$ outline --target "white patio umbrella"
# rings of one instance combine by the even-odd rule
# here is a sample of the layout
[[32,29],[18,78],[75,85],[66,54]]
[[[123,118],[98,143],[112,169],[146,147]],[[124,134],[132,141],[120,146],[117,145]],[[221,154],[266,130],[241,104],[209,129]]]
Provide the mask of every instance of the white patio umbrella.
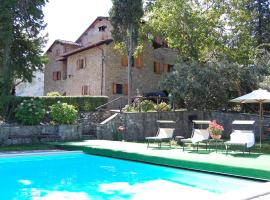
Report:
[[270,103],[270,92],[266,91],[268,90],[258,89],[259,90],[255,90],[252,92],[234,99],[229,102],[244,103],[259,103],[260,108],[259,111],[259,122],[260,140],[260,146],[261,148],[262,130],[263,110],[263,103]]

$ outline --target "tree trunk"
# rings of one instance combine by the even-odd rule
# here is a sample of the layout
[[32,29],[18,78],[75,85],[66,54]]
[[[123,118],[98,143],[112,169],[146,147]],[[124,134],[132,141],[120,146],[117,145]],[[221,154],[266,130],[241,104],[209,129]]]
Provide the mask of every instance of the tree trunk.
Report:
[[260,0],[257,2],[258,10],[258,25],[257,30],[258,32],[257,45],[261,45],[263,42],[263,33],[261,32],[263,32],[262,28],[263,30],[262,23],[263,19],[262,6],[262,1]]
[[128,58],[128,104],[131,104],[132,90],[132,64],[133,48],[133,25],[130,25],[129,31],[130,35],[129,43]]
[[12,39],[8,38],[4,41],[4,45],[3,62],[3,88],[2,95],[10,95],[11,93],[12,86],[11,63],[10,58],[11,60],[11,54],[10,56],[11,50],[11,40]]

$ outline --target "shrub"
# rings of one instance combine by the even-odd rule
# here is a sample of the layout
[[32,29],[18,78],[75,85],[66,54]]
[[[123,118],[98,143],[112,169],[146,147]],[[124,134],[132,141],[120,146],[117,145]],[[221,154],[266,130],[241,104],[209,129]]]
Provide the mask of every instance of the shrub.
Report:
[[125,112],[136,112],[136,109],[131,105],[126,105],[122,110]]
[[45,115],[45,110],[43,104],[38,100],[31,99],[29,100],[25,100],[21,103],[18,106],[15,111],[16,112],[15,117],[18,121],[19,122],[25,125],[36,125],[40,123],[44,117]]
[[72,124],[76,121],[78,113],[78,112],[73,105],[69,105],[66,103],[57,102],[57,103],[50,106],[50,114],[52,121],[58,124]]
[[139,105],[139,110],[143,112],[154,111],[155,109],[155,105],[152,101],[146,100],[142,101]]
[[1,96],[0,103],[0,116],[7,120],[14,120],[15,116],[15,110],[18,106],[21,103],[25,100],[31,100],[29,99],[39,100],[44,106],[46,110],[48,110],[50,106],[58,102],[59,101],[69,104],[74,105],[77,110],[81,112],[88,112],[92,111],[97,107],[102,105],[108,102],[108,97],[102,96],[57,96],[31,97],[9,96]]
[[161,112],[164,111],[162,112],[169,111],[171,110],[171,106],[164,102],[160,102],[162,103],[155,105],[155,110],[159,112]]
[[47,96],[53,97],[58,96],[62,96],[59,92],[53,91],[48,93],[47,92]]

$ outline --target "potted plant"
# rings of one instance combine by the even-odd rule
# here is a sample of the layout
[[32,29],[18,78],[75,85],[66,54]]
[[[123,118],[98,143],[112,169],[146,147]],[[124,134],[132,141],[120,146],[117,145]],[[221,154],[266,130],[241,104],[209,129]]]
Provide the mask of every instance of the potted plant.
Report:
[[216,120],[214,120],[210,122],[209,125],[208,130],[212,139],[220,139],[224,130],[224,127],[222,125],[218,124]]

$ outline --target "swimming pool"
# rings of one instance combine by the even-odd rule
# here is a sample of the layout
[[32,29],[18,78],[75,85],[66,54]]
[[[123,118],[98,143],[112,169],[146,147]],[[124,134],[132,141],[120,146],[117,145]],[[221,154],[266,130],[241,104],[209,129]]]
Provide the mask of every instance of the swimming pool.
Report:
[[210,199],[215,197],[220,194],[244,187],[253,186],[258,182],[248,180],[197,172],[166,167],[152,165],[85,154],[80,152],[71,152],[67,153],[58,153],[43,155],[36,154],[20,156],[4,157],[0,158],[0,199],[7,200],[13,199],[19,200],[38,199],[63,200],[61,199],[88,200],[121,200],[128,199],[137,200],[148,199],[163,200],[169,197],[186,197],[183,199],[194,199],[199,196],[202,199]]

